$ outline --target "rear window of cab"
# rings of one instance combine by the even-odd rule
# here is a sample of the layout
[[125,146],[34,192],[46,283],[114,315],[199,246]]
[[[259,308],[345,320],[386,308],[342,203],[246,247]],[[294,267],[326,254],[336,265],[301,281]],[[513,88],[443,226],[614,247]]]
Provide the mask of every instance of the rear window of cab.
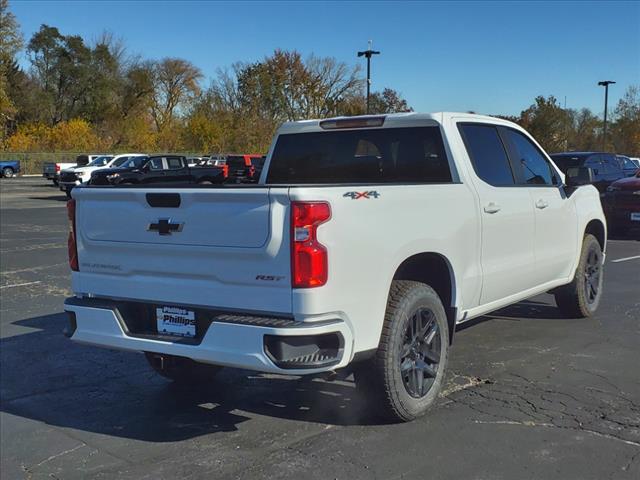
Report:
[[267,183],[275,184],[373,183],[377,184],[394,183],[448,183],[452,181],[452,175],[439,127],[421,127],[341,130],[293,134],[283,134],[279,136],[270,162]]

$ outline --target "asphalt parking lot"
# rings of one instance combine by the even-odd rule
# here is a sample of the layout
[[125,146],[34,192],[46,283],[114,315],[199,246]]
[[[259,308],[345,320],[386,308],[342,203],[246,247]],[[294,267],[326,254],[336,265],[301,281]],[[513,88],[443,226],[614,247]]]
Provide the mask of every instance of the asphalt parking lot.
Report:
[[451,356],[447,386],[437,406],[424,418],[409,424],[384,425],[370,420],[350,381],[301,380],[227,369],[213,385],[197,390],[180,389],[152,372],[142,355],[97,349],[72,343],[61,334],[67,320],[61,310],[64,297],[70,295],[66,245],[67,224],[64,195],[40,177],[0,181],[1,293],[0,318],[0,445],[2,478],[64,479],[87,478],[210,478],[231,479],[280,478],[339,479],[446,478],[491,479],[640,479],[640,258],[640,240],[632,238],[611,240],[608,246],[604,298],[597,316],[586,320],[561,318],[550,295],[543,295],[479,319],[457,332]]

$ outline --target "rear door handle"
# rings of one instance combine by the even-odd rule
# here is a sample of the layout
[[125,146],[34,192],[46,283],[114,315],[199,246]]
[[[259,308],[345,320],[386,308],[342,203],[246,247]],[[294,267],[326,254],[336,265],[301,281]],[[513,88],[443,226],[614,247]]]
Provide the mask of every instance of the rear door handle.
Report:
[[549,205],[549,203],[547,201],[540,199],[535,203],[536,208],[541,209],[547,208]]
[[501,209],[501,207],[493,202],[490,202],[490,203],[484,206],[484,212],[491,214],[498,213]]

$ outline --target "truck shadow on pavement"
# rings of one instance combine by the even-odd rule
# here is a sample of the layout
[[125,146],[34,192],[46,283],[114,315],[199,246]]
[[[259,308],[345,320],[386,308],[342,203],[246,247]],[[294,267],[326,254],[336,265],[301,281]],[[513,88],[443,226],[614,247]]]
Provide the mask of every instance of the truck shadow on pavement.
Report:
[[[143,356],[135,353],[113,351],[75,344],[61,334],[66,322],[66,314],[60,313],[13,322],[11,328],[21,327],[31,330],[0,339],[0,410],[6,413],[42,422],[48,425],[153,442],[173,442],[219,432],[236,431],[241,423],[263,417],[336,425],[355,425],[380,424],[367,409],[366,398],[359,397],[352,381],[344,380],[330,382],[317,378],[270,375],[232,369],[224,369],[212,384],[200,388],[180,387],[158,376],[147,364]],[[519,316],[518,320],[550,317],[546,305],[535,302],[523,302],[500,312]]]
[[65,194],[63,193],[59,195],[41,196],[37,196],[27,197],[31,200],[52,201],[58,201],[65,202],[68,200]]

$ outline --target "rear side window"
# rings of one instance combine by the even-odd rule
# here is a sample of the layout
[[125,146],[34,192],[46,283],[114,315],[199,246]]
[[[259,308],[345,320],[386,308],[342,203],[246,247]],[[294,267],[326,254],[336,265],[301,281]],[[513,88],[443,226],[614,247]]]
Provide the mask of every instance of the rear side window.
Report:
[[553,173],[550,165],[538,148],[526,137],[521,133],[515,130],[509,129],[503,129],[512,146],[512,152],[515,156],[514,161],[514,168],[520,169],[521,183],[529,185],[554,185],[556,176]]
[[177,157],[169,157],[167,160],[169,169],[181,169],[183,165],[181,159]]
[[464,141],[475,171],[480,178],[491,185],[496,186],[506,186],[515,184],[514,178],[508,157],[501,139],[496,128],[489,125],[461,124],[459,127],[463,135]]
[[281,183],[309,184],[314,183],[447,183],[453,180],[439,127],[424,127],[350,130],[279,135],[269,167],[267,182],[276,184]]

